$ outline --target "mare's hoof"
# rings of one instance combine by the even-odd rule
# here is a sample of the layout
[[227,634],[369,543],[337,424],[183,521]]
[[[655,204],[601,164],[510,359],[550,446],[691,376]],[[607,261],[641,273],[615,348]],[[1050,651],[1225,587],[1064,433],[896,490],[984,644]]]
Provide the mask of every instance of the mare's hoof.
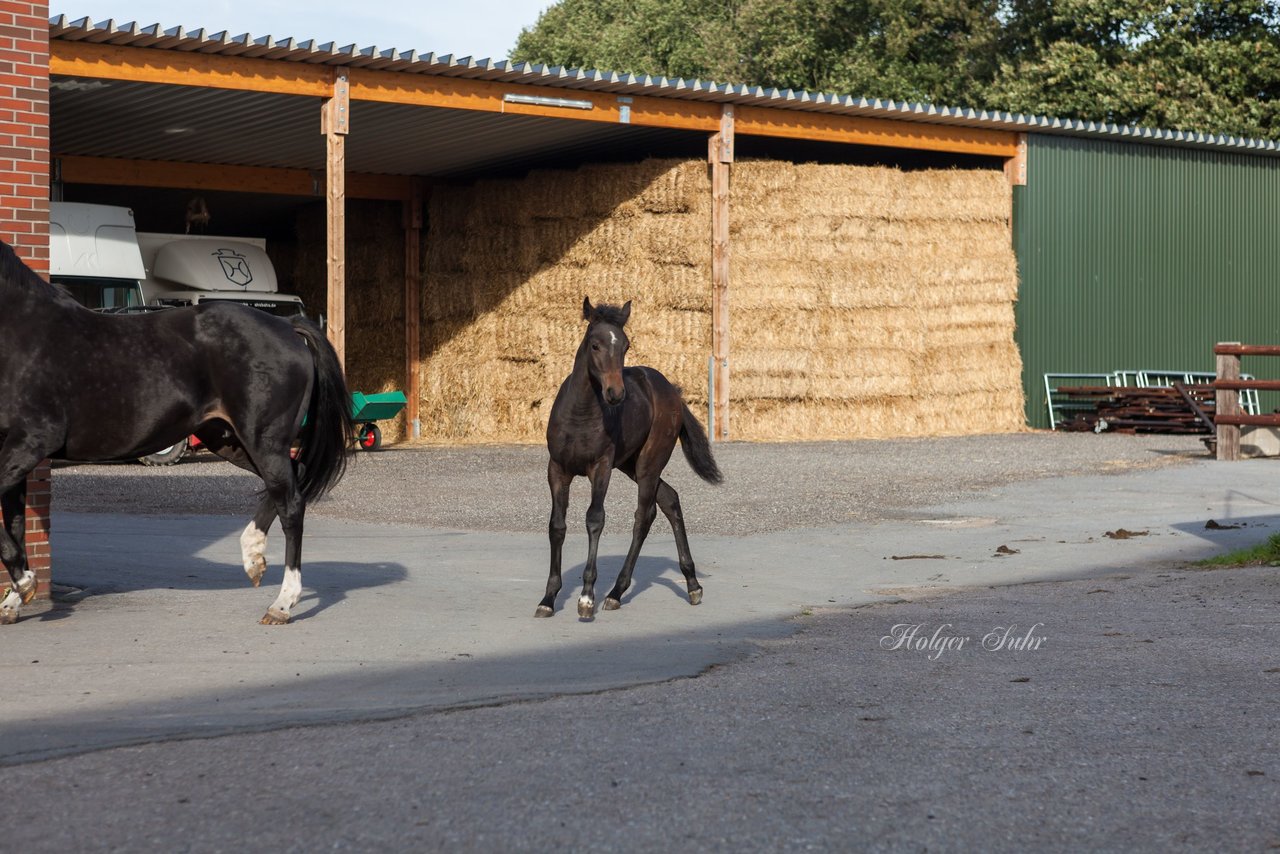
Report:
[[553,616],[554,612],[552,607],[544,605],[539,605],[535,611],[535,618],[548,618]]
[[582,597],[578,602],[578,614],[580,618],[589,620],[594,618],[595,612],[594,601]]
[[20,596],[23,604],[27,604],[35,597],[37,590],[37,580],[33,573],[22,578],[17,584],[16,589]]
[[10,625],[14,624],[18,621],[19,613],[17,609],[11,608],[0,608],[0,625]]
[[703,596],[703,590],[701,588],[689,592],[689,598],[690,604],[695,606],[701,603]]
[[260,620],[260,624],[265,625],[284,625],[289,623],[291,619],[291,615],[289,613],[273,607],[272,606]]
[[265,574],[267,569],[267,563],[264,556],[257,556],[250,566],[246,567],[246,572],[252,584],[252,586],[256,588],[260,586],[261,581]]
[[602,608],[608,611],[618,610],[621,604],[619,600],[611,597],[608,597],[604,602]]

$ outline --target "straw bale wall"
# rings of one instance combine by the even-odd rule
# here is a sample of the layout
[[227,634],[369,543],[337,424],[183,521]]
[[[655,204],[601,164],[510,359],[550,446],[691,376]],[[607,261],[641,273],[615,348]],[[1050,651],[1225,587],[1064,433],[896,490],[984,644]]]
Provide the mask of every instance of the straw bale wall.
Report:
[[634,302],[628,331],[632,344],[628,363],[652,365],[683,388],[694,411],[706,410],[706,361],[710,351],[709,186],[704,163],[652,159],[640,164],[588,166],[574,171],[535,171],[521,179],[482,181],[468,187],[435,187],[430,198],[423,305],[422,435],[429,440],[456,442],[541,442],[555,393],[569,372],[585,326],[580,314],[583,298],[610,303]]
[[748,161],[733,166],[731,201],[730,375],[732,436],[741,439],[766,440],[949,435],[1023,430],[1021,362],[1013,337],[1017,276],[1011,241],[1010,189],[1000,171],[944,170],[904,172],[892,168]]
[[[733,166],[731,205],[731,422],[733,439],[768,440],[941,435],[1020,430],[1023,426],[1020,359],[1013,338],[1017,280],[1010,228],[1010,191],[1001,172],[955,170],[904,172],[892,168],[743,161]],[[430,199],[423,299],[422,425],[424,439],[450,442],[541,441],[551,405],[584,331],[579,310],[584,294],[599,302],[633,301],[630,363],[653,365],[683,387],[690,406],[705,421],[708,356],[711,348],[710,191],[707,167],[702,161],[651,160],[638,164],[588,166],[574,171],[536,171],[523,178],[435,188]],[[355,305],[363,291],[349,285]]]

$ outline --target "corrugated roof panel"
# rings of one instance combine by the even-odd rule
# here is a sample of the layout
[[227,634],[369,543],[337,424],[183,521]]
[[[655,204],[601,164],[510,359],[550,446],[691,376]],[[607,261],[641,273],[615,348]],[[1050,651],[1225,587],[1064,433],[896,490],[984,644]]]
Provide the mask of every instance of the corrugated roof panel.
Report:
[[62,89],[57,78],[51,84],[51,109],[57,119],[51,123],[50,149],[56,154],[223,163],[260,166],[323,168],[325,160],[324,139],[319,130],[319,99],[211,89],[111,82],[97,88]]
[[[319,98],[124,82],[93,81],[96,85],[59,77],[52,84],[51,150],[57,154],[324,170],[325,146],[319,120]],[[705,147],[705,134],[654,128],[364,102],[352,104],[352,133],[347,140],[346,161],[350,172],[451,177],[462,177],[565,161],[589,152],[600,160],[665,152],[683,140],[692,140],[688,148]]]
[[1078,136],[1201,148],[1240,150],[1264,154],[1280,154],[1280,142],[1223,135],[1175,131],[991,111],[861,98],[850,96],[739,85],[517,63],[406,51],[288,39],[276,40],[271,36],[231,35],[224,31],[206,35],[205,30],[162,29],[160,25],[140,26],[135,22],[118,24],[112,19],[94,24],[88,17],[72,20],[60,14],[49,19],[50,38],[229,55],[264,56],[275,60],[375,68],[391,71],[461,77],[566,88],[824,112],[993,129]]

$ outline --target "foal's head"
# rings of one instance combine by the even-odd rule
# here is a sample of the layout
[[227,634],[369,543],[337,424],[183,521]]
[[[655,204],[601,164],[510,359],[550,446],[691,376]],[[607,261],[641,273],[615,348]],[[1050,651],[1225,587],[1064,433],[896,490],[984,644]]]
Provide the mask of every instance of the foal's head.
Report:
[[631,302],[627,301],[622,307],[607,305],[592,306],[588,297],[583,300],[583,316],[588,322],[588,328],[580,351],[585,355],[589,374],[593,382],[599,386],[606,402],[611,405],[617,405],[625,399],[625,387],[623,377],[624,359],[630,343],[623,329],[630,313]]

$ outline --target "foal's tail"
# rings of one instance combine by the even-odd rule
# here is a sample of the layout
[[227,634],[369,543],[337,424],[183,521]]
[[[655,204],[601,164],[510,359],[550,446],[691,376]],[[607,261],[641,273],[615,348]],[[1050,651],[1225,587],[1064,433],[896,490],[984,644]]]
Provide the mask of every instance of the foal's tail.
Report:
[[687,406],[682,403],[682,426],[679,436],[682,450],[690,466],[699,477],[712,484],[722,483],[723,477],[713,457],[709,440],[703,427]]
[[344,474],[354,432],[351,410],[351,400],[340,363],[335,350],[317,325],[302,316],[292,319],[294,331],[304,338],[312,354],[315,370],[313,389],[306,422],[302,429],[298,464],[298,485],[304,499],[308,501],[324,494],[334,487]]

